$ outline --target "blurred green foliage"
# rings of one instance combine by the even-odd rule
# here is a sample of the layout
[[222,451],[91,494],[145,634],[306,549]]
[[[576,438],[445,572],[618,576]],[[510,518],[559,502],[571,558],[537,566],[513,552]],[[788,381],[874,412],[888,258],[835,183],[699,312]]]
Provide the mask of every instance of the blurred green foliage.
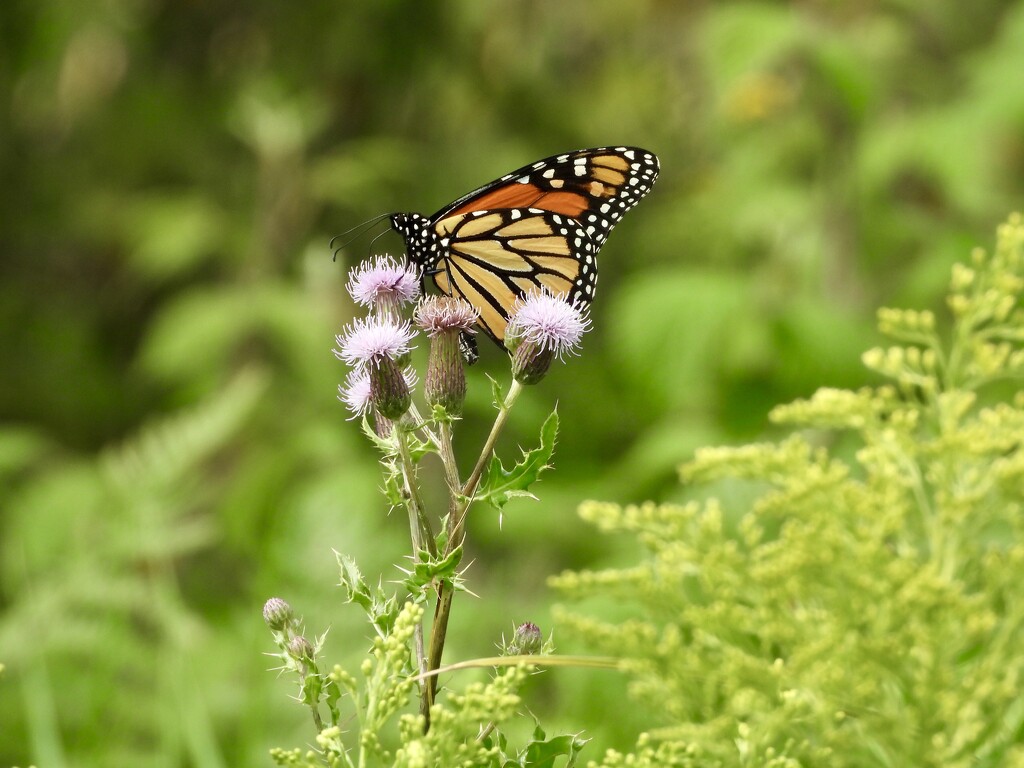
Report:
[[[651,148],[663,161],[655,191],[621,225],[601,254],[602,287],[583,357],[554,373],[518,407],[506,445],[529,440],[556,398],[563,425],[553,473],[538,487],[542,502],[509,505],[503,527],[485,514],[470,522],[471,587],[482,599],[454,610],[448,659],[482,655],[517,621],[550,626],[544,580],[551,571],[622,560],[631,543],[596,539],[571,513],[581,498],[670,500],[678,495],[673,468],[699,445],[749,439],[765,431],[768,407],[818,388],[862,383],[858,353],[872,342],[871,313],[880,304],[936,305],[952,263],[1024,198],[1024,2],[741,3],[500,2],[178,3],[161,0],[5,0],[0,6],[0,337],[0,662],[0,764],[173,766],[263,763],[270,745],[309,739],[306,717],[258,654],[270,649],[258,608],[273,593],[332,626],[334,657],[364,652],[367,633],[340,608],[332,547],[357,554],[365,571],[390,577],[406,546],[402,520],[386,518],[374,456],[334,397],[341,371],[329,348],[352,309],[343,290],[345,269],[366,254],[361,241],[331,264],[329,237],[379,212],[431,211],[469,189],[533,159],[571,148],[623,142]],[[605,714],[625,684],[588,674],[545,675],[526,699],[546,717],[592,733],[596,747],[630,745],[647,717],[639,707],[610,724]],[[504,376],[504,356],[487,348],[473,376],[463,439],[479,446],[490,398],[484,372]],[[399,248],[392,234],[376,246]]]

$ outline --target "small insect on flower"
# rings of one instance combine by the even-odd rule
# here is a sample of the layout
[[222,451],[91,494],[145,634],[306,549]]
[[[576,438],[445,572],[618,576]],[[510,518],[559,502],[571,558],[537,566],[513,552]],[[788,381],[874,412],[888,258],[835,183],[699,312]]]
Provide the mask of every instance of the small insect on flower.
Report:
[[513,377],[522,384],[534,384],[540,381],[547,372],[553,359],[562,357],[567,354],[578,354],[577,349],[583,334],[591,326],[586,307],[577,301],[570,303],[562,296],[543,291],[531,293],[523,299],[517,300],[506,334],[506,346],[512,354]]
[[420,269],[415,265],[402,263],[386,255],[381,255],[372,260],[365,261],[350,271],[347,289],[355,302],[375,310],[388,313],[392,318],[397,319],[400,307],[417,299],[420,293],[421,281]]

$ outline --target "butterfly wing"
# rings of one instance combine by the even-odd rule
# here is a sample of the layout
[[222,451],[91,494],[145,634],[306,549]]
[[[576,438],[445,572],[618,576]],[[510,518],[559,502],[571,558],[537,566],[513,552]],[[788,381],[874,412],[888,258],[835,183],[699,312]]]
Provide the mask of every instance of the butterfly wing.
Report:
[[553,156],[518,169],[456,200],[431,217],[432,222],[438,223],[445,218],[475,211],[534,208],[577,219],[599,248],[622,215],[640,201],[651,189],[658,175],[660,163],[653,153],[637,147],[620,146],[584,149]]
[[578,221],[563,215],[535,208],[523,209],[513,208],[462,213],[445,217],[439,225],[442,246],[446,249],[446,254],[433,278],[441,292],[467,300],[480,311],[479,326],[503,347],[509,316],[516,299],[532,291],[547,289],[553,294],[564,295],[571,301],[589,302],[593,297],[597,281],[596,254],[598,246]]
[[573,301],[589,302],[593,298],[597,275],[596,254],[619,219],[650,191],[658,175],[659,161],[654,154],[641,148],[621,146],[579,150],[541,160],[506,175],[463,196],[428,218],[415,214],[392,214],[392,226],[405,239],[408,259],[434,278],[440,292],[466,299],[481,312],[480,326],[502,347],[509,315],[517,298],[532,290],[546,288]]

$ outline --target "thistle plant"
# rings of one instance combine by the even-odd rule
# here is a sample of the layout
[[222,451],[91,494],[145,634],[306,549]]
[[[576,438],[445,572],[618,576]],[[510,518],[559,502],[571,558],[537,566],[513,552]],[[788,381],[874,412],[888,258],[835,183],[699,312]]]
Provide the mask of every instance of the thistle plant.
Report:
[[[320,658],[325,638],[308,641],[290,606],[276,597],[267,602],[263,614],[279,649],[280,670],[298,676],[300,701],[310,709],[316,730],[316,747],[311,750],[275,750],[273,757],[281,765],[377,766],[548,765],[559,755],[571,766],[586,740],[571,734],[548,738],[536,723],[532,740],[519,751],[511,747],[500,726],[519,709],[518,691],[531,665],[553,650],[532,622],[521,625],[503,655],[469,663],[502,668],[490,681],[440,696],[437,681],[456,595],[468,592],[462,558],[469,514],[483,505],[499,513],[513,497],[531,497],[530,487],[549,465],[559,424],[554,410],[541,427],[539,445],[508,467],[494,453],[495,444],[523,387],[540,383],[555,360],[574,354],[589,321],[583,308],[549,293],[534,293],[517,302],[509,322],[510,383],[507,392],[492,381],[496,418],[468,477],[461,477],[454,447],[454,433],[460,421],[468,387],[462,351],[465,335],[475,333],[479,312],[464,300],[445,296],[419,297],[420,275],[412,268],[383,256],[354,269],[347,284],[354,301],[370,311],[338,334],[334,354],[351,368],[338,395],[380,453],[384,494],[390,508],[406,510],[412,550],[398,570],[399,590],[371,587],[350,555],[336,554],[347,600],[363,609],[374,637],[373,648],[356,675],[336,665],[328,672]],[[428,509],[421,492],[420,463],[428,453],[439,456],[449,497],[443,510]],[[411,365],[411,351],[426,337],[429,348],[421,398],[415,394],[421,379]]]
[[[885,382],[855,391],[828,389],[772,411],[774,422],[794,429],[781,443],[701,450],[680,472],[684,483],[700,499],[684,504],[583,504],[579,514],[609,535],[635,537],[646,551],[642,561],[629,568],[562,574],[551,583],[573,600],[597,593],[638,607],[634,619],[613,625],[563,609],[559,626],[586,636],[595,646],[630,657],[631,692],[661,718],[630,757],[610,752],[599,765],[802,766],[1024,766],[1024,414],[1024,305],[1024,219],[1015,215],[999,229],[994,253],[978,250],[954,269],[947,302],[952,324],[928,311],[880,310],[878,327],[896,344],[866,352],[862,361]],[[726,504],[701,487],[711,483],[748,503]]]

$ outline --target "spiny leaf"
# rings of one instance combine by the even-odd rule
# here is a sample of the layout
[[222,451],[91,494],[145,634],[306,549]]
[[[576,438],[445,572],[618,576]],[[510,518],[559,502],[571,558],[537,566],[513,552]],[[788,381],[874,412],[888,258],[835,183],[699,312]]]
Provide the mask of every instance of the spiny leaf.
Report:
[[443,558],[432,558],[427,551],[420,551],[416,562],[412,571],[404,570],[408,577],[403,581],[410,593],[419,594],[426,587],[440,580],[455,581],[457,574],[457,568],[462,558],[463,550],[461,546],[454,549],[450,554]]
[[553,411],[541,427],[539,447],[531,450],[522,450],[523,458],[507,471],[496,455],[492,457],[480,489],[475,498],[487,502],[500,511],[510,499],[519,497],[536,498],[528,489],[538,478],[541,472],[550,466],[549,462],[554,450],[558,427],[557,411]]

